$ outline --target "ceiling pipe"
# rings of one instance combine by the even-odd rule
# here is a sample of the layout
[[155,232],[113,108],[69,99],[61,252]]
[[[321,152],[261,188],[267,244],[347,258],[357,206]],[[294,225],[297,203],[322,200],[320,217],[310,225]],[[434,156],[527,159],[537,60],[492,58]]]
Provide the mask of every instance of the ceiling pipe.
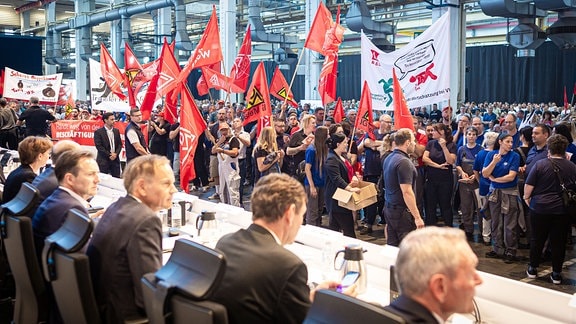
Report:
[[[118,8],[93,14],[87,13],[80,14],[64,23],[58,24],[48,27],[47,33],[53,32],[53,40],[52,44],[46,43],[47,48],[46,52],[54,54],[52,57],[46,56],[46,62],[61,59],[62,55],[61,47],[48,48],[49,45],[57,46],[60,42],[61,32],[68,30],[95,26],[105,22],[126,18],[134,15],[152,11],[171,6],[175,7],[175,13],[176,17],[175,21],[176,25],[176,48],[183,50],[192,50],[193,47],[186,31],[186,17],[184,0],[154,0],[140,4]],[[85,57],[92,57],[88,55]]]
[[295,44],[299,42],[298,37],[292,36],[288,36],[284,34],[274,33],[267,33],[264,27],[261,15],[261,8],[262,2],[259,0],[248,0],[248,24],[251,25],[251,36],[253,42],[278,43],[282,45],[289,44]]
[[382,22],[377,22],[373,20],[369,9],[366,0],[354,0],[350,6],[346,16],[346,24],[349,29],[356,32],[364,31],[365,33],[373,35],[372,42],[380,49],[386,52],[390,52],[395,50],[395,46],[387,40],[386,36],[394,33],[394,28],[392,25]]
[[544,43],[547,37],[545,32],[541,28],[535,24],[536,17],[546,17],[546,11],[536,7],[532,1],[502,0],[481,0],[480,5],[483,12],[489,16],[495,16],[518,19],[518,25],[508,32],[507,39],[508,43],[517,49],[516,57],[534,57],[536,48]]

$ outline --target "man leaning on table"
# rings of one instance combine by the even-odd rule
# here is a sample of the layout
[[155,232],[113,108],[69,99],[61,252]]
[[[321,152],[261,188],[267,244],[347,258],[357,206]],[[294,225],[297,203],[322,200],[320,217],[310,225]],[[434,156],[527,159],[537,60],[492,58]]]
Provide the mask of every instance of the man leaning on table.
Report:
[[177,191],[174,185],[174,177],[169,160],[157,155],[148,155],[135,158],[129,162],[123,174],[124,184],[128,194],[109,206],[96,227],[91,241],[87,250],[96,298],[104,323],[122,323],[128,320],[144,318],[145,314],[140,280],[144,274],[157,271],[162,266],[162,227],[161,220],[156,214],[159,210],[171,207],[173,194]]
[[437,227],[432,226],[410,232],[401,243],[396,261],[396,277],[401,293],[400,297],[385,308],[398,314],[409,323],[444,323],[453,313],[471,313],[474,309],[473,299],[475,294],[475,287],[481,284],[482,280],[476,270],[478,259],[468,244],[464,232],[455,228]]
[[[271,174],[260,179],[251,196],[253,223],[247,228],[222,237],[215,247],[226,255],[227,266],[225,274],[213,300],[225,305],[230,323],[302,323],[313,299],[316,289],[335,289],[339,283],[334,282],[324,282],[311,292],[307,284],[308,276],[306,265],[295,255],[282,246],[294,242],[306,211],[306,196],[303,186],[296,180],[285,174]],[[355,286],[351,286],[346,294],[355,294]]]

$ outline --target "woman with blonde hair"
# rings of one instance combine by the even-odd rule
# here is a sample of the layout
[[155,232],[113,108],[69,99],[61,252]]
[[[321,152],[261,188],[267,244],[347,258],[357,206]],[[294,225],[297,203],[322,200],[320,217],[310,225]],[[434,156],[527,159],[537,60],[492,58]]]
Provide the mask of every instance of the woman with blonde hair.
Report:
[[322,222],[321,216],[324,206],[324,193],[326,178],[326,172],[324,169],[324,163],[328,154],[328,149],[326,142],[328,135],[328,127],[321,126],[316,129],[314,143],[307,148],[305,156],[305,172],[306,176],[304,180],[304,184],[308,198],[306,218],[306,224],[316,226],[320,226]]
[[280,173],[281,164],[285,153],[277,147],[276,134],[274,127],[269,126],[262,129],[255,148],[254,151],[254,156],[256,163],[257,170],[256,175],[256,180],[271,173]]

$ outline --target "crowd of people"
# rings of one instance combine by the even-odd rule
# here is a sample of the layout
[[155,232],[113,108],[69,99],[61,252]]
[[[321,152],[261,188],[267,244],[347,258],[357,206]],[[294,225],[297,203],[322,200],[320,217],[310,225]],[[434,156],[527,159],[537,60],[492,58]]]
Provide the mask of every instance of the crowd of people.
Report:
[[[328,212],[328,228],[351,237],[370,234],[378,219],[386,224],[387,244],[401,247],[397,262],[399,284],[405,295],[388,308],[408,318],[447,318],[451,313],[470,311],[474,287],[482,282],[475,271],[477,259],[465,242],[477,239],[493,247],[487,256],[515,263],[522,236],[529,237],[530,256],[527,277],[536,278],[542,254],[550,251],[552,260],[551,281],[559,285],[571,220],[562,200],[561,185],[576,184],[576,150],[571,110],[544,104],[462,104],[455,115],[451,107],[413,108],[413,128],[394,129],[394,117],[384,112],[375,112],[376,127],[372,137],[354,128],[358,104],[352,100],[344,103],[346,116],[336,124],[333,108],[310,107],[307,103],[295,109],[276,102],[271,126],[257,130],[256,124],[242,125],[243,104],[198,102],[209,128],[199,139],[194,161],[197,177],[192,184],[178,183],[179,123],[168,124],[161,107],[157,107],[149,121],[142,122],[142,112],[135,108],[126,114],[86,111],[105,125],[94,133],[95,155],[72,141],[63,140],[53,144],[48,138],[50,121],[76,118],[74,109],[63,116],[39,107],[37,98],[31,98],[27,108],[0,98],[0,146],[12,149],[15,138],[22,164],[6,178],[3,201],[12,199],[21,183],[30,182],[39,189],[42,202],[31,216],[37,253],[41,254],[45,238],[55,232],[65,220],[66,211],[73,208],[101,218],[87,250],[98,304],[107,322],[118,322],[145,316],[139,280],[143,274],[157,270],[161,265],[161,224],[156,212],[169,206],[178,187],[202,192],[215,185],[216,193],[210,198],[241,207],[250,199],[254,225],[221,239],[216,247],[226,254],[229,269],[215,298],[229,309],[232,322],[302,321],[317,290],[308,288],[305,264],[280,246],[292,242],[301,225],[323,226],[322,214]],[[122,177],[128,194],[105,211],[90,210],[89,200],[96,193],[100,172]],[[357,193],[361,181],[373,182],[378,190],[378,202],[356,213],[342,207],[332,197],[337,188]],[[129,121],[125,133],[126,164],[120,163],[121,135],[114,125],[117,120]],[[438,267],[416,270],[415,257],[442,263]],[[438,273],[449,278],[451,287],[434,291]],[[436,253],[443,244],[461,246],[447,251],[440,260]],[[333,288],[339,283],[327,281],[318,288]],[[147,122],[147,138],[140,125]],[[44,168],[51,154],[52,166]],[[353,285],[347,294],[356,295]]]

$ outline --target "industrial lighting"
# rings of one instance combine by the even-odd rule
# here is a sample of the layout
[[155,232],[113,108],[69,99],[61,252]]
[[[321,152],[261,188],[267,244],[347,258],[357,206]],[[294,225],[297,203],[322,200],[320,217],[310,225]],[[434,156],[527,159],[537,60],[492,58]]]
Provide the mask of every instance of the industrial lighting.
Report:
[[0,4],[0,8],[1,7],[13,8],[13,6],[8,4]]

